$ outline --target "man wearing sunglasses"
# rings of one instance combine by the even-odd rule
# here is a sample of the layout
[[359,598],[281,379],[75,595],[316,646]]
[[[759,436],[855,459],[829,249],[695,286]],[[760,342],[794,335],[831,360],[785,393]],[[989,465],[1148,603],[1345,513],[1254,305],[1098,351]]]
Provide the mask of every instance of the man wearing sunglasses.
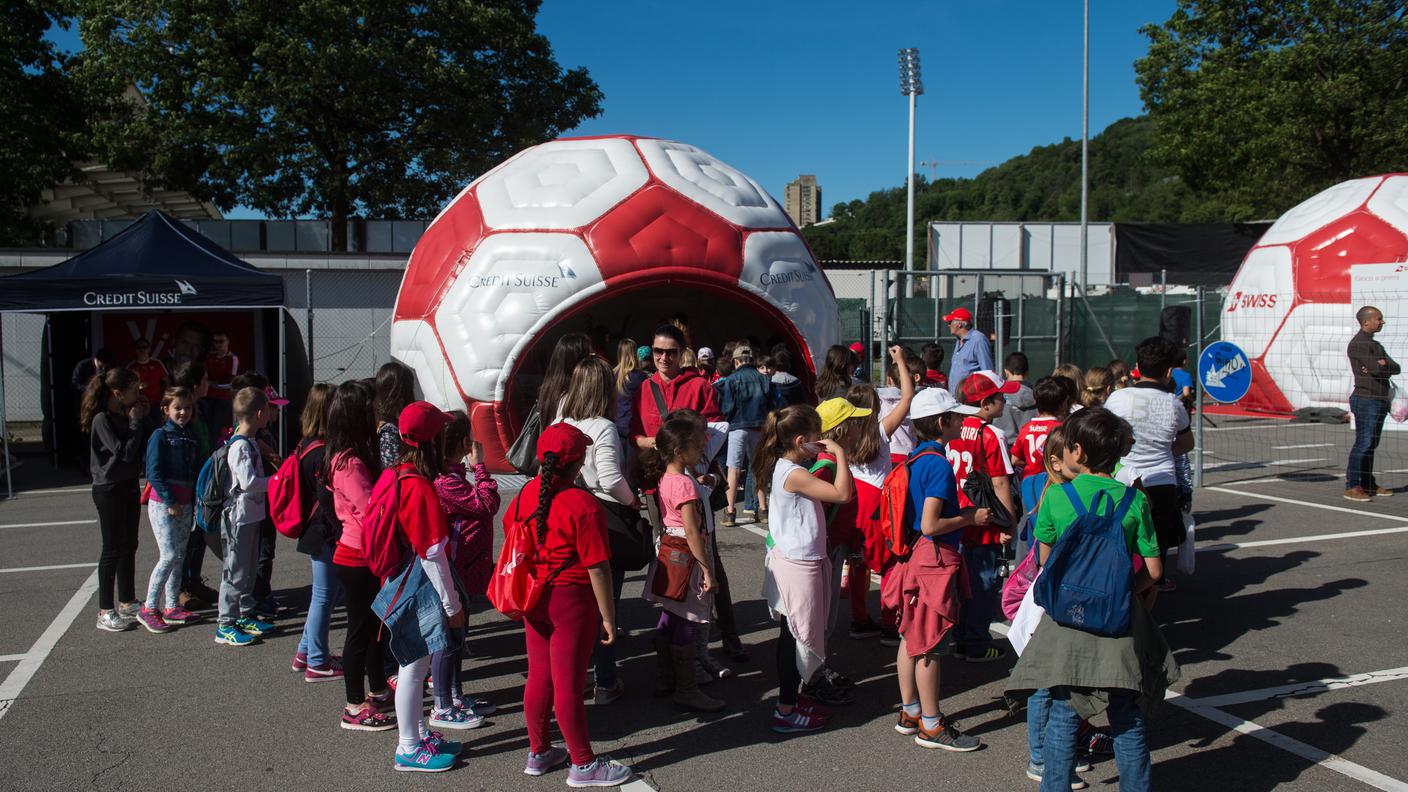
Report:
[[632,437],[638,448],[654,448],[654,436],[662,422],[662,416],[674,410],[687,408],[697,410],[710,422],[723,421],[723,416],[717,404],[715,393],[708,380],[695,371],[682,369],[682,356],[686,347],[684,335],[676,326],[665,324],[655,330],[650,352],[656,371],[643,385],[636,403],[636,412],[632,422]]

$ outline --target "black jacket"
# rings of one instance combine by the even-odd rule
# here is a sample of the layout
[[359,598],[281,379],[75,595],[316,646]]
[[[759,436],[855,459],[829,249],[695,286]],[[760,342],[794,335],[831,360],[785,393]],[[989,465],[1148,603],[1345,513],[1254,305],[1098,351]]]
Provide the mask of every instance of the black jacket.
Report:
[[[1351,339],[1347,350],[1354,381],[1353,396],[1388,401],[1391,397],[1390,377],[1397,375],[1401,372],[1401,368],[1386,352],[1383,346],[1371,335],[1361,330]],[[1386,361],[1382,366],[1380,360]]]

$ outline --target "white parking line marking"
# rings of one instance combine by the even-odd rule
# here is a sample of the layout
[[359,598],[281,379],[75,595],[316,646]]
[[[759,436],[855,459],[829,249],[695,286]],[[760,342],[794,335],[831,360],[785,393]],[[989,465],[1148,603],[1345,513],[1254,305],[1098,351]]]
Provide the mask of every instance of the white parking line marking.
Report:
[[1173,691],[1167,691],[1166,700],[1171,703],[1199,716],[1259,740],[1332,771],[1387,792],[1408,792],[1408,784],[1279,733],[1212,707],[1200,706],[1189,699]]
[[1299,458],[1297,459],[1278,460],[1267,462],[1268,466],[1287,466],[1304,465],[1313,463],[1329,461],[1328,458]]
[[8,568],[0,569],[0,574],[32,572],[43,571],[88,568],[96,566],[96,562],[83,563],[60,565],[53,565],[13,568]]
[[60,639],[87,606],[98,586],[98,574],[96,568],[51,623],[15,668],[0,683],[0,720],[9,711],[15,701],[49,655]]
[[1286,498],[1258,493],[1246,492],[1225,487],[1205,487],[1207,490],[1246,497],[1258,500],[1271,501],[1344,513],[1379,519],[1383,519],[1401,522],[1404,518],[1400,516],[1368,512],[1362,510]]
[[1288,421],[1287,422],[1267,423],[1251,425],[1226,426],[1218,427],[1205,427],[1204,432],[1221,432],[1255,430],[1276,429],[1291,428],[1297,426],[1309,426],[1312,424],[1294,424]]
[[0,655],[0,662],[15,662],[20,661],[26,658],[27,654],[12,654],[10,655]]
[[96,519],[89,519],[87,520],[80,520],[30,523],[0,524],[0,529],[15,528],[53,527],[79,525],[90,525],[98,523]]
[[1274,450],[1287,450],[1300,449],[1315,448],[1334,447],[1335,443],[1311,443],[1307,444],[1299,444],[1276,446],[1271,447]]
[[52,488],[24,491],[16,493],[16,498],[37,495],[57,495],[90,492],[92,488],[90,484],[80,486],[57,488]]
[[[1196,552],[1223,551],[1309,542],[1323,541],[1408,532],[1408,525],[1399,527],[1316,535],[1239,543],[1212,543],[1196,545]],[[1168,555],[1176,555],[1178,548],[1170,548]]]
[[1222,695],[1197,698],[1184,697],[1188,706],[1207,707],[1225,707],[1274,699],[1303,697],[1341,689],[1360,687],[1371,684],[1408,679],[1408,666],[1388,670],[1328,678]]

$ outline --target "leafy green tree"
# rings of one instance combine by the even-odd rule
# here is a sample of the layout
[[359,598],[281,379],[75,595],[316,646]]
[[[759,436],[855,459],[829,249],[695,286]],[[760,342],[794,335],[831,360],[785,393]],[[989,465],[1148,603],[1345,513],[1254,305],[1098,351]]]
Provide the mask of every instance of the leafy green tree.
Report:
[[[81,75],[110,99],[97,140],[113,164],[150,172],[160,183],[186,190],[226,210],[244,204],[275,217],[316,216],[331,218],[334,249],[346,249],[346,219],[355,215],[429,217],[467,182],[517,150],[551,138],[600,112],[602,93],[584,69],[562,70],[535,24],[538,0],[80,0],[85,55]],[[141,98],[123,97],[133,85]]]
[[1150,40],[1149,54],[1135,63],[1141,93],[1155,125],[1150,154],[1154,161],[1172,169],[1193,192],[1208,196],[1210,209],[1225,220],[1275,217],[1309,195],[1345,179],[1408,168],[1408,17],[1403,0],[1181,0],[1169,21],[1142,29]]
[[66,71],[69,59],[45,38],[46,31],[55,24],[67,24],[60,4],[33,0],[6,0],[0,7],[0,118],[4,118],[4,130],[0,137],[0,245],[31,245],[44,230],[24,215],[25,209],[40,202],[43,190],[54,186],[73,174],[72,161],[79,156],[84,116],[81,99]]

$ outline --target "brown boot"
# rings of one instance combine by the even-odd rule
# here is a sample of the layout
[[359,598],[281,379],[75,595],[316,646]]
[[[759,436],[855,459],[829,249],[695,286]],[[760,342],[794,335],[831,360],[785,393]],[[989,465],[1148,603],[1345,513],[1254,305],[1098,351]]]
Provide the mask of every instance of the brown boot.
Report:
[[672,655],[675,681],[674,703],[677,710],[709,713],[721,711],[727,705],[724,701],[710,697],[698,689],[698,683],[695,676],[697,661],[696,646],[692,643],[684,646],[671,645],[670,650]]
[[657,632],[654,637],[653,644],[655,650],[657,662],[657,677],[653,693],[657,697],[664,697],[670,695],[675,689],[675,667],[669,640],[664,636]]
[[1345,499],[1357,502],[1367,502],[1371,501],[1371,496],[1361,487],[1357,486],[1352,488],[1347,489],[1344,494]]

